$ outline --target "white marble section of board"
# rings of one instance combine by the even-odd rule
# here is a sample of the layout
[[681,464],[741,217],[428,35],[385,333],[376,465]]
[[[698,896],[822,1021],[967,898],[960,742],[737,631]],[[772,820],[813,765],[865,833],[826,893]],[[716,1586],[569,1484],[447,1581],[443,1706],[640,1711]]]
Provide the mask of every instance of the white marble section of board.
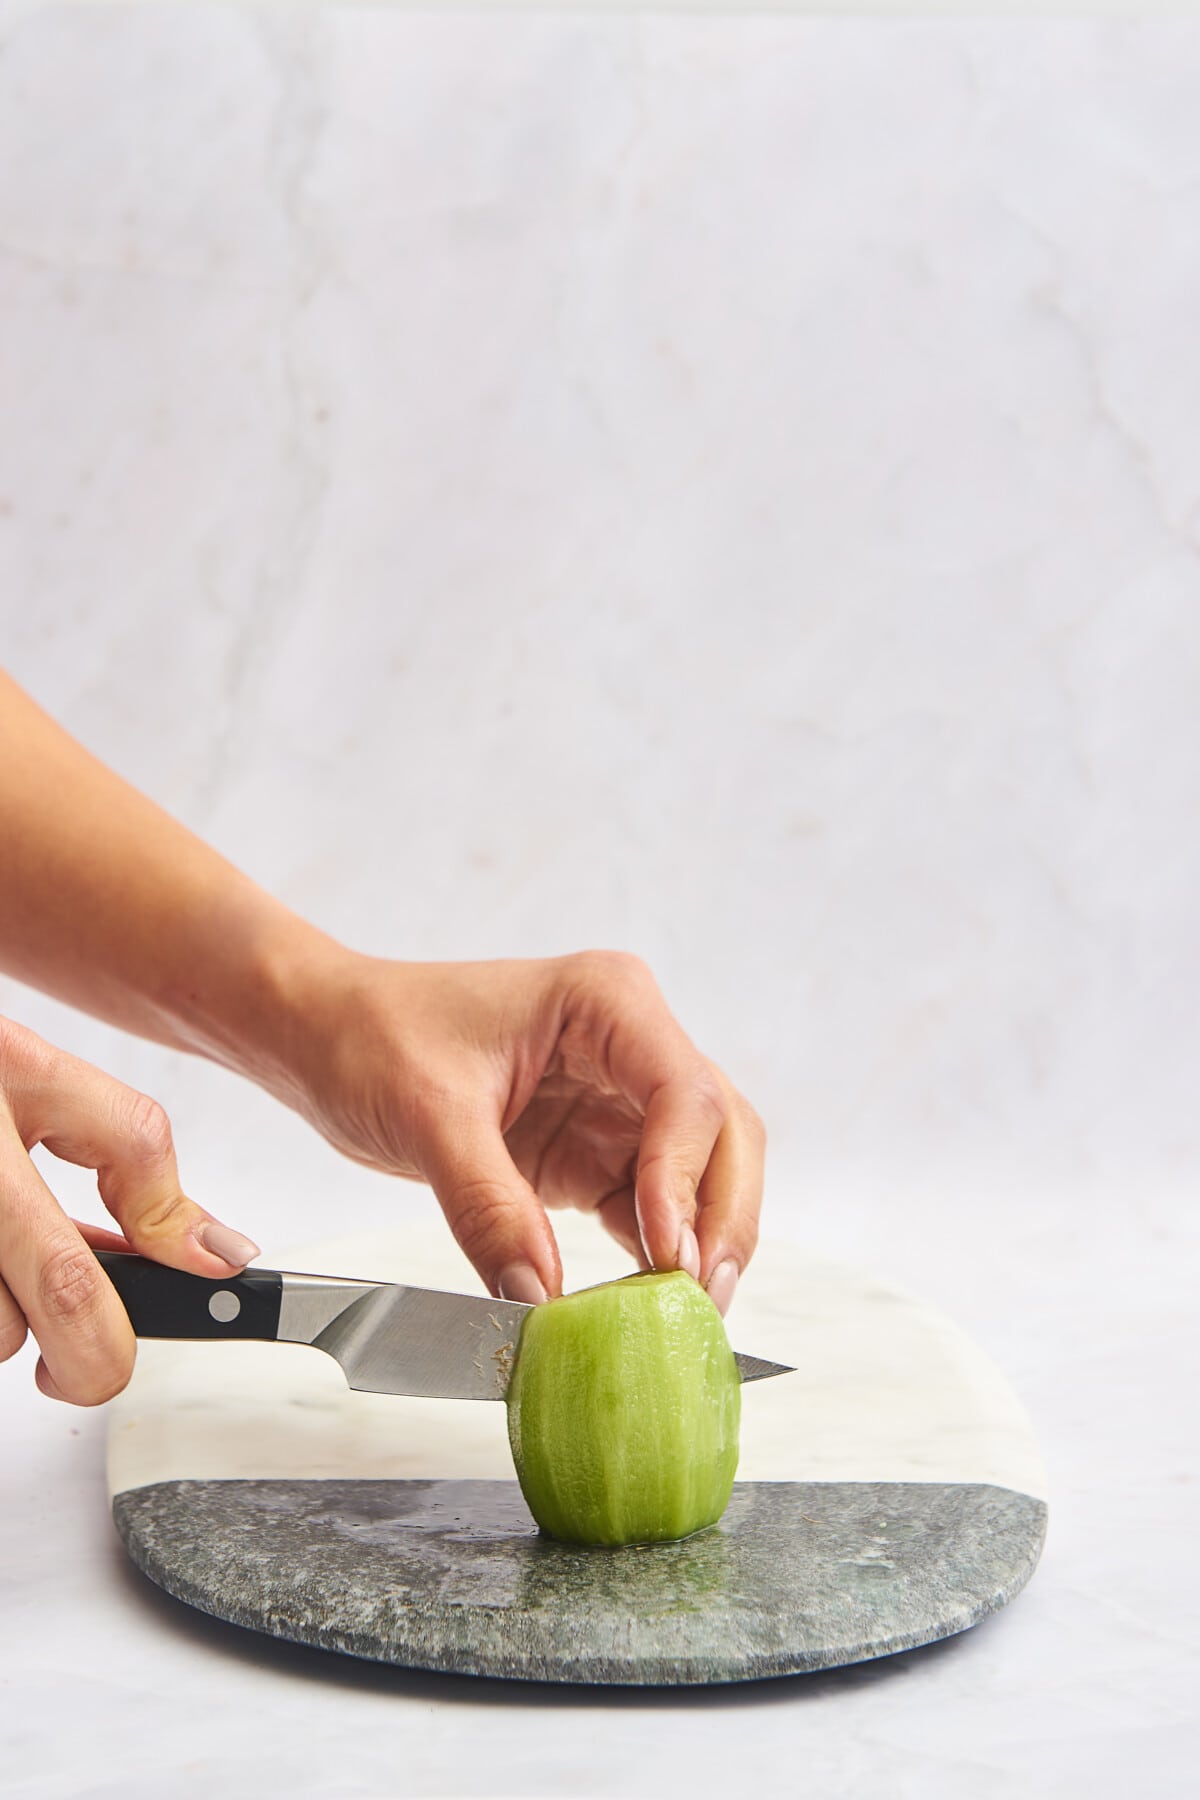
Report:
[[[1044,1471],[1029,1422],[1001,1373],[961,1329],[928,1305],[866,1274],[769,1240],[761,1246],[730,1315],[730,1334],[736,1348],[795,1365],[796,1373],[745,1389],[739,1479],[987,1482],[1045,1497]],[[142,1343],[134,1380],[111,1409],[108,1464],[110,1493],[172,1479],[512,1477],[504,1406],[351,1393],[337,1364],[320,1352],[290,1345]],[[464,1290],[475,1284],[444,1226],[306,1245],[284,1261],[290,1268]],[[570,1288],[626,1272],[628,1266],[589,1220],[555,1218]]]

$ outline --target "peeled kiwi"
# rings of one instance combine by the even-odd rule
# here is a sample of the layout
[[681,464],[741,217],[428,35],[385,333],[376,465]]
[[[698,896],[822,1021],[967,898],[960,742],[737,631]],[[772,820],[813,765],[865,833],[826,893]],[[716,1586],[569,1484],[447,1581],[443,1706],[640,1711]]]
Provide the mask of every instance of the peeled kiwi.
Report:
[[545,1303],[526,1316],[507,1398],[510,1443],[523,1495],[540,1527],[555,1539],[587,1545],[619,1545],[681,1539],[717,1521],[727,1507],[737,1464],[741,1393],[739,1371],[719,1313],[701,1287],[684,1271],[633,1275]]

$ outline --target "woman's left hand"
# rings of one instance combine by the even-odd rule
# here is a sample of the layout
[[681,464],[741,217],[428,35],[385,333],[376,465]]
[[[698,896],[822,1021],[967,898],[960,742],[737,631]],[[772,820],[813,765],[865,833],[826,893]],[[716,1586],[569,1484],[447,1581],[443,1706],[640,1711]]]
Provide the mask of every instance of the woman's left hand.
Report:
[[715,1065],[702,1056],[673,1018],[648,968],[632,955],[593,951],[554,959],[453,964],[410,964],[371,959],[336,948],[307,967],[286,1056],[290,1079],[280,1091],[344,1154],[375,1169],[431,1183],[457,1240],[493,1294],[533,1303],[561,1292],[562,1266],[545,1208],[572,1206],[594,1214],[642,1267],[685,1269],[704,1284],[723,1313],[756,1246],[766,1137],[758,1116]]

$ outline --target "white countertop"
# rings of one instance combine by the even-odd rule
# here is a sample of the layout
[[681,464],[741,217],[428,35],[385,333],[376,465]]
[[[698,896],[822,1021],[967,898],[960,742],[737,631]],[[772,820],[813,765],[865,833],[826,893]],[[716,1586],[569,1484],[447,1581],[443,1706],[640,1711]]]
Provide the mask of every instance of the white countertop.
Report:
[[[647,956],[685,1025],[752,1096],[770,1126],[769,1229],[897,1280],[957,1317],[1005,1371],[1035,1419],[1050,1476],[1051,1527],[1042,1569],[1010,1609],[959,1640],[878,1665],[730,1693],[591,1695],[403,1676],[266,1643],[185,1613],[128,1570],[106,1514],[102,1418],[59,1410],[33,1393],[29,1352],[0,1371],[0,1794],[27,1797],[550,1795],[793,1793],[971,1799],[1189,1793],[1200,1748],[1200,1576],[1194,1551],[1200,911],[1200,336],[1200,27],[414,13],[386,9],[38,8],[0,4],[0,658],[91,745],[293,904],[361,947],[416,957],[528,954],[613,943]],[[228,1075],[125,1039],[7,983],[0,1006],[167,1104],[189,1188],[266,1249],[417,1216],[423,1196],[345,1165],[294,1118]],[[96,1213],[80,1177],[52,1170],[64,1201]]]

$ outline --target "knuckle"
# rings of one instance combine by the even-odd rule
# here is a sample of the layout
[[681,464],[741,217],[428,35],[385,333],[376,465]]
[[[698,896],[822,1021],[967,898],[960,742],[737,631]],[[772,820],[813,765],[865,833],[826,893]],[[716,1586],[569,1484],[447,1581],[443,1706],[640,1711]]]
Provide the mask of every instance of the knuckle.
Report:
[[69,1244],[52,1250],[42,1265],[39,1277],[39,1294],[44,1312],[50,1321],[67,1325],[84,1323],[94,1318],[103,1301],[103,1278],[98,1264],[84,1246]]
[[751,1104],[743,1099],[740,1103],[740,1109],[743,1122],[748,1133],[760,1146],[765,1146],[767,1139],[767,1129],[763,1118]]
[[454,1126],[468,1111],[458,1086],[439,1071],[427,1069],[417,1073],[406,1089],[406,1105],[416,1123],[423,1140],[436,1142],[449,1125]]
[[483,1179],[462,1181],[451,1193],[447,1210],[454,1235],[461,1248],[473,1260],[484,1251],[499,1222],[511,1212],[515,1202],[493,1182]]
[[172,1131],[168,1115],[160,1103],[148,1096],[138,1094],[133,1097],[126,1123],[126,1132],[130,1150],[139,1160],[149,1163],[157,1163],[169,1157],[173,1151]]
[[61,1054],[32,1031],[14,1020],[3,1017],[0,1021],[0,1077],[10,1079],[33,1076],[43,1078],[52,1075],[56,1060],[61,1060]]
[[726,1090],[720,1078],[710,1064],[702,1064],[695,1072],[692,1085],[695,1099],[716,1119],[723,1121],[727,1115],[728,1107]]
[[25,1047],[25,1043],[32,1035],[27,1029],[11,1019],[0,1015],[0,1066],[21,1053]]
[[639,1209],[670,1208],[673,1194],[680,1188],[688,1185],[689,1172],[686,1160],[673,1150],[659,1149],[642,1153],[639,1159],[636,1178],[636,1196]]
[[191,1225],[193,1218],[193,1204],[179,1191],[171,1191],[159,1196],[141,1210],[123,1213],[128,1230],[137,1232],[140,1237],[172,1236]]
[[578,953],[576,960],[585,979],[606,985],[642,988],[655,985],[653,975],[647,963],[636,954],[622,950],[594,949]]
[[[460,1127],[470,1120],[470,1108],[459,1091],[451,1084],[428,1072],[422,1072],[404,1094],[404,1139],[414,1145],[416,1161],[424,1178],[434,1185],[437,1179],[449,1184],[440,1191],[447,1192],[456,1185],[453,1177],[458,1171],[448,1170],[441,1160],[441,1156],[453,1157],[458,1145]],[[359,1124],[360,1137],[377,1148],[381,1166],[394,1168],[398,1160],[395,1128],[377,1108]]]

